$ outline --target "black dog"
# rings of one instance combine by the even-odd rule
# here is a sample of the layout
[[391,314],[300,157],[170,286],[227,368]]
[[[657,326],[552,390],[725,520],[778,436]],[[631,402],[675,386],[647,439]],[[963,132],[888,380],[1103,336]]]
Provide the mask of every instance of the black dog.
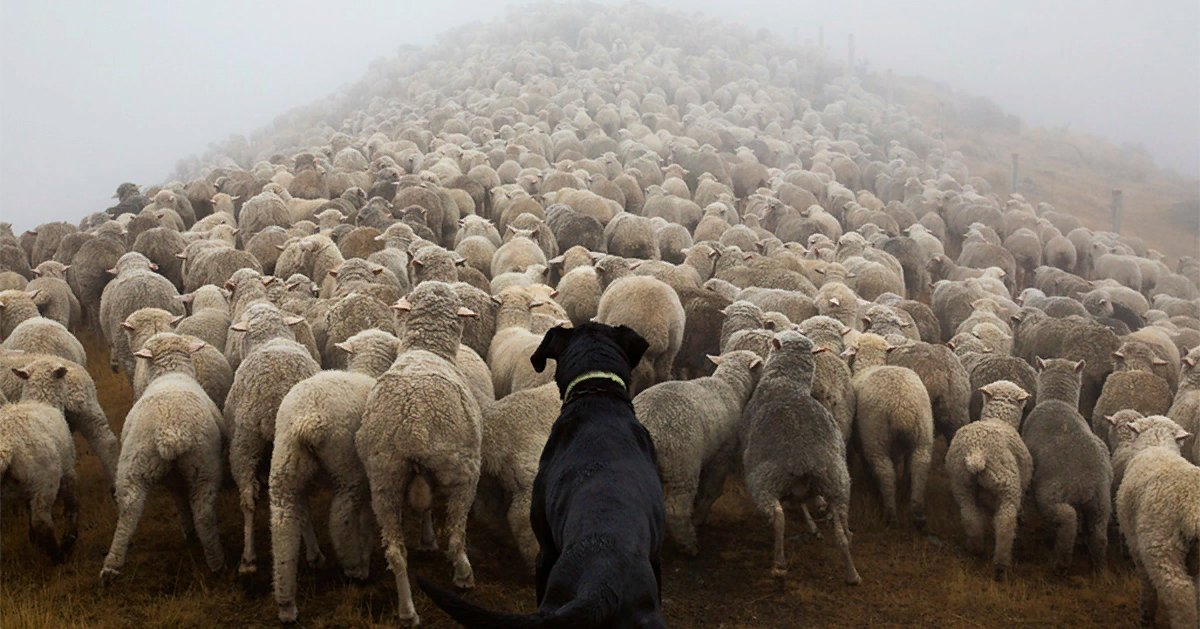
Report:
[[532,496],[531,524],[540,546],[536,567],[538,612],[527,616],[497,613],[469,604],[456,595],[417,579],[421,587],[437,605],[466,627],[569,627],[576,629],[599,627],[666,627],[660,611],[661,574],[659,560],[664,531],[663,493],[652,438],[635,416],[627,388],[632,372],[649,345],[631,328],[588,323],[573,329],[551,328],[530,360],[538,373],[544,370],[548,358],[557,361],[556,380],[564,403],[541,456]]

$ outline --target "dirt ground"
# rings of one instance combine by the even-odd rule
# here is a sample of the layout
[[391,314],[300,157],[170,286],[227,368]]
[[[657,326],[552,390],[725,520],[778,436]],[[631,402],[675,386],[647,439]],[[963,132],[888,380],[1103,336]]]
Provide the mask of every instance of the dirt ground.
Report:
[[[961,549],[962,534],[944,476],[939,468],[932,476],[929,491],[930,530],[923,536],[907,524],[893,530],[883,526],[872,487],[856,475],[851,522],[854,531],[853,554],[864,583],[853,588],[840,582],[840,560],[831,540],[807,540],[796,525],[789,527],[788,555],[790,572],[782,587],[769,576],[771,538],[767,520],[752,511],[736,478],[700,533],[701,556],[691,560],[668,548],[664,560],[664,611],[671,627],[1014,627],[1135,627],[1138,585],[1129,562],[1120,558],[1119,545],[1111,543],[1109,565],[1105,572],[1093,575],[1081,551],[1069,577],[1056,577],[1050,565],[1051,535],[1030,516],[1017,537],[1014,579],[1003,585],[992,581],[989,560],[966,555]],[[240,516],[232,487],[223,493],[218,512],[229,570],[218,576],[208,574],[198,547],[185,548],[173,502],[162,488],[152,495],[120,580],[102,590],[97,576],[115,526],[116,510],[105,490],[99,462],[83,442],[79,441],[82,505],[80,540],[66,564],[55,567],[28,542],[25,506],[4,496],[0,553],[0,627],[129,627],[271,626],[277,624],[270,586],[269,543],[265,509],[259,512],[260,571],[251,580],[238,580],[233,571],[240,548]],[[361,627],[394,624],[394,581],[377,551],[368,585],[348,583],[333,566],[301,570],[298,597],[302,627]],[[533,583],[507,539],[472,521],[469,551],[479,587],[467,597],[502,611],[532,610]],[[89,343],[90,371],[96,377],[102,404],[117,427],[131,404],[125,378],[108,372],[106,352]],[[413,553],[410,569],[449,587],[451,565],[439,555]],[[454,625],[418,591],[415,603],[426,627],[448,627]],[[322,524],[328,500],[323,494],[314,506]],[[318,527],[325,551],[331,552],[323,525]]]

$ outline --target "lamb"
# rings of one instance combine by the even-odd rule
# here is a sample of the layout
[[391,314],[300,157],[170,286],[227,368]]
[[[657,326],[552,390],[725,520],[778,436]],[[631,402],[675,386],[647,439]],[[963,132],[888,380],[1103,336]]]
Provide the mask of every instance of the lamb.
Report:
[[99,313],[102,332],[110,347],[111,361],[115,372],[118,368],[132,380],[134,369],[133,351],[128,347],[128,339],[119,325],[133,312],[141,308],[160,308],[175,315],[184,315],[183,305],[178,299],[178,292],[170,281],[154,272],[157,267],[140,253],[130,252],[121,257],[112,273],[116,277],[105,287],[101,296]]
[[845,350],[852,359],[853,378],[852,383],[855,393],[855,428],[866,460],[878,482],[883,502],[885,519],[891,525],[897,522],[895,494],[897,457],[902,458],[910,475],[912,519],[919,530],[925,526],[925,485],[931,459],[934,425],[929,395],[917,374],[908,368],[886,365],[887,342],[876,334],[864,333],[858,337],[856,346]]
[[1153,624],[1159,597],[1163,600],[1172,628],[1181,629],[1200,626],[1200,584],[1188,571],[1188,553],[1200,544],[1200,468],[1190,464],[1179,455],[1179,443],[1191,435],[1162,416],[1135,420],[1131,425],[1137,435],[1134,445],[1139,451],[1128,464],[1124,479],[1117,493],[1117,517],[1122,534],[1133,558],[1142,587],[1140,605],[1143,624]]
[[704,520],[710,507],[723,491],[726,476],[737,463],[739,427],[743,409],[755,389],[763,361],[756,353],[742,350],[709,357],[718,367],[713,375],[684,382],[676,381],[659,383],[644,390],[633,399],[635,414],[654,439],[659,467],[666,490],[666,519],[668,530],[687,555],[698,554],[695,524]]
[[666,283],[651,277],[635,276],[618,279],[607,286],[598,304],[596,321],[615,327],[623,324],[633,329],[649,343],[649,349],[635,371],[629,390],[633,396],[652,385],[669,379],[675,358],[682,344],[686,316],[677,294]]
[[1038,360],[1037,405],[1027,418],[1020,432],[1034,460],[1032,490],[1039,512],[1056,527],[1055,566],[1063,574],[1070,568],[1078,528],[1082,525],[1088,533],[1088,547],[1094,569],[1102,568],[1107,545],[1107,527],[1111,512],[1111,491],[1112,470],[1106,445],[1091,430],[1078,409],[1084,363],[1062,359]]
[[295,341],[289,326],[289,320],[272,304],[258,303],[246,309],[245,320],[234,325],[231,330],[244,333],[244,358],[236,369],[233,382],[224,405],[224,419],[234,429],[230,447],[230,469],[239,493],[243,522],[244,545],[239,570],[242,575],[257,571],[254,541],[254,513],[260,486],[258,475],[259,459],[274,440],[276,415],[282,399],[294,385],[320,371],[320,367],[307,349]]
[[20,291],[8,291],[0,292],[0,336],[4,337],[0,345],[0,349],[54,355],[73,362],[81,366],[86,366],[86,353],[81,343],[61,323],[40,316],[35,301],[41,297],[40,291],[28,292]]
[[1200,346],[1190,350],[1182,361],[1179,388],[1168,412],[1167,416],[1193,435],[1181,448],[1185,459],[1196,465],[1200,465],[1200,438],[1194,435],[1200,435]]
[[64,384],[65,388],[63,410],[68,427],[82,436],[100,460],[110,487],[114,481],[120,444],[111,429],[103,409],[99,404],[95,384],[85,368],[75,363],[48,355],[5,350],[0,352],[0,393],[12,400],[20,400],[23,382],[12,370],[25,367],[35,361],[44,359],[56,360],[67,368]]
[[1023,389],[1010,381],[996,381],[979,389],[985,399],[981,420],[964,426],[954,435],[946,454],[945,466],[950,479],[952,492],[959,508],[970,549],[977,553],[983,550],[985,508],[990,508],[994,517],[995,543],[992,568],[997,581],[1007,580],[1012,563],[1012,549],[1023,495],[1031,483],[1033,472],[1033,458],[1018,432],[1022,420],[1023,408],[1031,395]]
[[808,338],[795,331],[784,331],[772,339],[773,350],[762,370],[760,380],[744,411],[745,448],[743,458],[747,490],[759,511],[771,519],[774,535],[773,578],[783,578],[788,570],[784,552],[785,516],[781,500],[790,497],[802,501],[823,498],[832,516],[835,541],[843,557],[845,582],[852,585],[862,582],[851,557],[849,519],[850,478],[846,463],[846,445],[832,416],[810,394],[814,369],[813,352],[817,351]]
[[365,580],[369,572],[372,523],[367,509],[369,502],[366,474],[355,450],[354,436],[360,425],[367,398],[378,377],[390,367],[397,353],[399,341],[391,334],[378,330],[365,330],[338,344],[338,350],[349,354],[347,371],[322,371],[296,384],[283,398],[276,416],[274,448],[269,479],[272,548],[275,595],[281,622],[294,622],[298,614],[295,602],[297,559],[302,527],[310,562],[317,561],[320,552],[315,543],[305,492],[317,474],[324,470],[332,479],[335,492],[329,515],[330,536],[340,564],[349,578]]
[[135,356],[150,363],[150,385],[127,414],[122,432],[122,446],[116,481],[118,516],[116,529],[100,575],[101,584],[108,585],[119,576],[134,532],[141,518],[149,489],[173,470],[183,476],[185,487],[178,490],[175,495],[186,538],[198,537],[203,548],[207,567],[214,572],[222,571],[225,561],[216,524],[216,501],[222,475],[221,448],[223,437],[230,434],[220,412],[196,381],[191,355],[203,347],[203,343],[168,333],[152,336]]
[[467,517],[474,497],[481,466],[481,418],[478,406],[455,363],[463,326],[458,319],[476,314],[465,308],[450,286],[440,282],[425,282],[397,304],[406,313],[403,319],[402,353],[370,392],[360,430],[355,435],[356,447],[369,479],[373,511],[378,522],[389,568],[394,572],[399,599],[398,615],[403,623],[418,624],[407,573],[407,553],[401,523],[401,510],[408,507],[422,513],[431,507],[431,487],[436,487],[446,500],[445,529],[448,533],[448,554],[454,565],[454,584],[461,588],[474,587],[474,577],[466,551],[465,529]]
[[[12,368],[12,373],[23,381],[22,393],[18,401],[6,404],[0,394],[0,479],[6,488],[14,484],[29,499],[30,539],[48,554],[55,565],[61,563],[70,552],[77,538],[79,506],[76,493],[75,450],[63,413],[67,367],[57,360],[44,358],[35,360],[20,368]],[[62,501],[66,528],[61,539],[56,536],[52,512],[54,503]]]

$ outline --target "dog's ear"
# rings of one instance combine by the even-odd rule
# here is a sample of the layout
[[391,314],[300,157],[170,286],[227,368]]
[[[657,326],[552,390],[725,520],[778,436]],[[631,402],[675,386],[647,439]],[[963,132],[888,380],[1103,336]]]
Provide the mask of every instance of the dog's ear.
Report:
[[631,371],[637,366],[649,346],[647,341],[631,328],[623,325],[619,325],[614,328],[614,333],[613,337],[618,346],[624,351],[629,361],[629,367]]
[[540,373],[545,370],[547,359],[557,359],[565,350],[574,331],[572,328],[558,326],[547,331],[537,349],[530,357],[530,361],[536,372]]

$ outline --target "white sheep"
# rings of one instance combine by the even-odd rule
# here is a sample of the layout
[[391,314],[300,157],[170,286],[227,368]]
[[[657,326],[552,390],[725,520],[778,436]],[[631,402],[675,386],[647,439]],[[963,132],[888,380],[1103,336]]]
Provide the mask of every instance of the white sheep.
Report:
[[1024,406],[1031,395],[1010,381],[998,381],[980,387],[985,402],[980,420],[960,428],[955,434],[947,450],[945,465],[951,484],[951,490],[960,511],[969,549],[977,553],[982,553],[985,522],[984,507],[994,511],[995,547],[993,558],[994,575],[997,580],[1006,580],[1012,563],[1012,549],[1022,498],[1032,479],[1033,460],[1018,431]]
[[1135,446],[1142,450],[1128,463],[1123,481],[1117,493],[1117,516],[1120,529],[1133,558],[1142,587],[1141,608],[1143,624],[1153,624],[1158,598],[1163,599],[1171,625],[1174,629],[1190,629],[1200,626],[1200,581],[1188,574],[1187,557],[1189,550],[1200,544],[1200,469],[1180,457],[1179,444],[1192,435],[1162,415],[1133,420],[1130,425],[1137,435]]
[[320,368],[307,349],[295,341],[289,327],[289,319],[271,304],[259,303],[246,308],[245,318],[230,329],[243,333],[245,357],[235,372],[234,380],[224,405],[224,417],[234,431],[230,447],[230,468],[239,493],[242,513],[244,544],[238,573],[247,574],[257,571],[254,541],[254,514],[260,487],[257,468],[264,451],[274,441],[276,416],[281,402],[293,385],[319,372]]
[[373,510],[380,529],[387,562],[395,576],[399,599],[399,619],[414,625],[418,623],[407,572],[407,551],[401,526],[401,511],[406,505],[422,515],[431,508],[431,487],[437,487],[446,500],[447,553],[454,563],[454,584],[462,588],[474,587],[474,576],[466,551],[466,523],[480,471],[481,421],[479,407],[455,363],[462,332],[460,317],[476,316],[464,307],[451,286],[439,281],[425,281],[397,305],[402,312],[402,352],[372,390],[361,426],[354,440],[370,483]]
[[553,380],[554,369],[550,368],[540,374],[533,370],[529,358],[542,340],[542,335],[531,333],[532,309],[541,303],[527,287],[512,287],[504,291],[496,298],[499,304],[496,314],[496,330],[488,350],[487,363],[491,370],[494,395],[501,398],[516,390],[535,387]]
[[890,524],[897,521],[895,497],[897,455],[902,458],[910,475],[912,516],[917,529],[923,528],[925,521],[925,486],[932,454],[933,424],[931,404],[927,391],[916,373],[907,368],[885,365],[888,342],[876,334],[864,333],[858,337],[856,346],[845,350],[853,359],[853,385],[856,401],[854,425],[866,460],[879,483],[886,519]]
[[[69,369],[58,359],[43,358],[11,371],[24,382],[20,401],[8,404],[0,393],[0,481],[17,486],[29,498],[30,536],[34,543],[48,554],[54,563],[61,563],[77,539],[79,507],[76,492],[75,452],[74,444],[62,411],[66,395],[65,378]],[[55,533],[52,512],[54,503],[62,501],[66,528],[60,542]]]
[[743,409],[755,388],[763,361],[755,352],[742,350],[709,357],[717,366],[713,375],[688,381],[674,381],[657,384],[638,394],[633,401],[636,415],[653,437],[667,497],[665,506],[668,530],[687,555],[697,554],[695,523],[703,521],[713,502],[721,495],[727,474],[737,466],[740,452],[739,435]]
[[[271,535],[275,595],[281,622],[294,622],[298,614],[295,601],[297,558],[303,525],[306,539],[312,532],[305,491],[312,481],[322,470],[332,478],[334,496],[330,506],[329,527],[334,550],[347,576],[359,580],[366,579],[369,572],[372,524],[370,517],[367,477],[354,446],[354,436],[360,425],[367,398],[378,377],[390,367],[397,353],[398,339],[389,333],[373,329],[360,332],[338,345],[338,349],[348,354],[348,371],[322,371],[296,384],[283,399],[276,416],[274,445],[269,482],[271,517]],[[320,556],[315,544],[306,544],[310,563],[318,562]]]
[[151,337],[134,356],[150,363],[150,385],[126,415],[116,482],[118,522],[100,577],[102,584],[110,584],[121,572],[132,537],[141,518],[149,489],[173,470],[181,474],[186,485],[175,494],[186,537],[198,536],[209,569],[215,573],[223,569],[225,561],[216,526],[216,500],[222,477],[222,435],[228,432],[220,412],[196,380],[192,354],[205,346],[202,342],[165,332]]
[[61,323],[41,316],[36,305],[41,297],[41,290],[28,291],[10,290],[0,292],[0,335],[3,339],[0,348],[57,356],[86,367],[86,353],[81,343]]

